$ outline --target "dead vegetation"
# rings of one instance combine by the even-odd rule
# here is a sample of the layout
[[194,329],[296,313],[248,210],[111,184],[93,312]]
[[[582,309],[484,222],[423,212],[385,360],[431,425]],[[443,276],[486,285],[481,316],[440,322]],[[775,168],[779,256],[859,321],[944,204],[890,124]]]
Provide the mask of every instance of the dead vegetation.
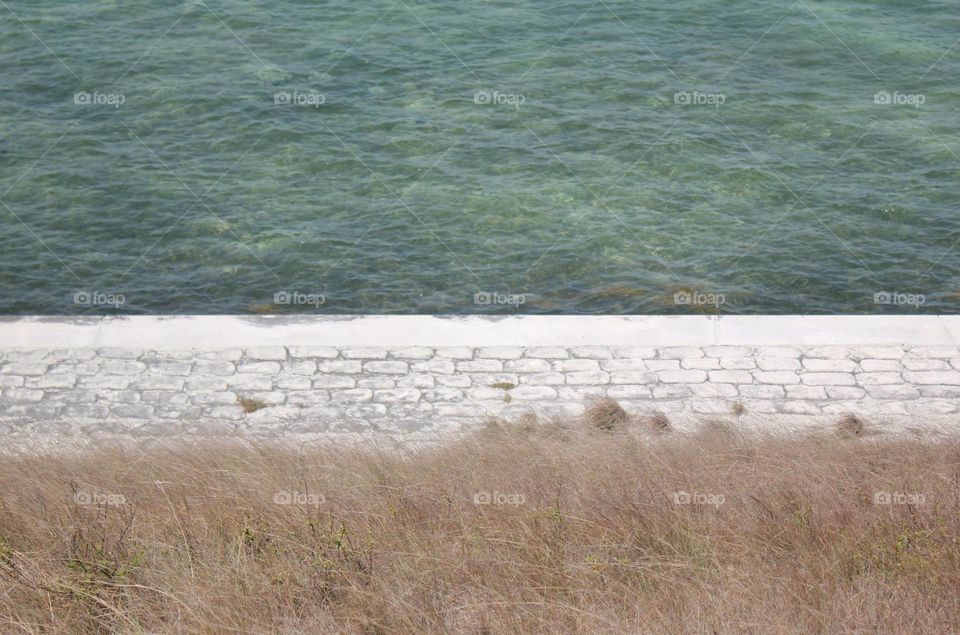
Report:
[[329,445],[289,446],[218,441],[107,448],[69,455],[7,454],[0,466],[0,631],[68,633],[420,633],[926,632],[956,632],[960,626],[960,441],[817,433],[779,437],[744,433],[720,418],[692,432],[653,433],[670,429],[665,416],[634,419],[605,402],[582,421],[498,423],[445,446],[403,452]]

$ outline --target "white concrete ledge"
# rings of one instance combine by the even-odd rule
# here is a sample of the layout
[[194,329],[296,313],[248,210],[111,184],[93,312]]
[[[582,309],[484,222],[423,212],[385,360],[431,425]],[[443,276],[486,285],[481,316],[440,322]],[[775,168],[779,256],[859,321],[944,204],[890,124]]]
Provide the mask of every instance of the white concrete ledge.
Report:
[[391,346],[569,346],[592,345],[624,346],[785,345],[867,345],[900,344],[919,346],[955,346],[960,339],[960,316],[520,316],[498,317],[466,316],[311,316],[289,317],[193,316],[172,317],[150,316],[89,318],[31,317],[0,319],[0,348],[76,348],[127,347],[158,350],[202,348],[207,349],[272,345]]

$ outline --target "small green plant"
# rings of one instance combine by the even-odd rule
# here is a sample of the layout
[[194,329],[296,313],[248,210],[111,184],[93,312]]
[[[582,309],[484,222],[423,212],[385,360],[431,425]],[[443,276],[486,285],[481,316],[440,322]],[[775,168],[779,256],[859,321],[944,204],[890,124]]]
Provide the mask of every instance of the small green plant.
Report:
[[509,391],[517,387],[515,383],[505,381],[495,382],[496,383],[491,384],[491,388],[504,390],[506,393],[504,396],[504,402],[510,403],[512,401],[512,397],[509,393]]

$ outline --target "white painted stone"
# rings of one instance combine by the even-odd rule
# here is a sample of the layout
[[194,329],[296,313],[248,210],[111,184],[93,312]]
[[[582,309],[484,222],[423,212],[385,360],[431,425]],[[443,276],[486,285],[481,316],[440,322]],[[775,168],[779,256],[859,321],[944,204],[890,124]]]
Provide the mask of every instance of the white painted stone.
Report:
[[960,351],[954,344],[949,346],[921,346],[911,347],[904,358],[941,358],[948,359],[956,357]]
[[623,371],[639,371],[648,369],[644,359],[631,358],[627,359],[622,358],[620,359],[607,359],[599,361],[600,369],[608,372]]
[[312,386],[312,379],[308,376],[280,376],[275,379],[275,385],[277,389],[289,391],[302,391],[309,390]]
[[388,351],[388,358],[402,360],[426,360],[432,358],[434,353],[432,348],[419,346],[417,347],[405,347]]
[[646,386],[634,385],[615,385],[607,388],[607,396],[614,399],[648,399],[652,396],[650,388]]
[[570,349],[571,354],[577,358],[584,358],[596,360],[603,359],[611,359],[613,356],[612,350],[608,347],[604,346],[578,346]]
[[523,356],[524,351],[522,347],[498,346],[494,347],[488,347],[480,348],[477,355],[478,359],[514,360],[519,359]]
[[423,389],[436,387],[437,379],[432,374],[410,374],[396,379],[396,387],[401,388],[418,388]]
[[656,373],[645,371],[624,371],[620,372],[614,372],[610,374],[610,382],[613,384],[647,384],[654,383],[658,380]]
[[733,399],[739,396],[738,387],[732,384],[718,383],[705,383],[701,384],[691,384],[687,385],[694,396],[702,398]]
[[273,379],[269,376],[265,376],[249,374],[238,374],[225,379],[230,389],[236,391],[243,390],[270,391],[273,386]]
[[949,386],[924,385],[914,388],[919,391],[921,397],[945,398],[960,399],[960,386]]
[[806,370],[814,372],[853,372],[858,366],[857,362],[846,359],[826,359],[804,358],[801,363]]
[[358,360],[324,360],[317,362],[317,372],[325,374],[358,374],[362,372],[362,362]]
[[704,352],[708,357],[729,358],[744,358],[751,357],[753,353],[751,348],[747,346],[707,346],[703,348]]
[[474,352],[473,348],[464,346],[457,346],[455,347],[444,347],[436,349],[436,356],[440,358],[463,360],[469,360],[473,359]]
[[903,380],[900,373],[896,372],[861,372],[855,374],[856,382],[861,385],[867,386],[889,384],[902,384]]
[[816,346],[805,349],[803,353],[804,357],[811,358],[846,359],[850,356],[850,347],[840,346]]
[[360,403],[370,401],[373,397],[373,390],[369,389],[343,389],[341,390],[332,390],[330,393],[330,402],[335,404],[340,403]]
[[600,384],[609,384],[610,376],[606,371],[574,371],[566,373],[566,384],[571,385]]
[[201,351],[197,352],[198,358],[202,360],[239,362],[243,359],[243,349],[239,348],[232,348],[230,349],[225,349],[209,351]]
[[204,405],[217,405],[236,404],[238,398],[235,393],[227,391],[221,391],[217,392],[206,392],[196,393],[191,395],[191,402],[195,404]]
[[834,385],[838,386],[849,385],[855,385],[856,382],[852,373],[808,373],[800,375],[801,380],[804,384],[811,385]]
[[888,359],[862,359],[859,364],[861,370],[865,372],[895,372],[899,373],[902,369],[902,365],[898,360]]
[[375,377],[358,377],[356,385],[357,388],[383,389],[391,389],[396,387],[396,381],[392,377],[386,376],[379,376]]
[[[681,370],[675,371],[669,370],[667,371],[659,371],[657,375],[660,381],[664,383],[680,383],[687,384],[703,382],[707,380],[707,372],[700,370]],[[726,371],[716,371],[719,372],[728,372]]]
[[616,347],[613,349],[613,353],[616,358],[639,359],[654,359],[657,355],[657,349],[653,347],[641,347],[631,346],[629,347]]
[[352,376],[330,375],[319,375],[314,377],[312,386],[315,388],[326,389],[349,389],[356,387],[356,378]]
[[[791,371],[754,371],[753,375],[757,382],[763,384],[774,384],[785,385],[801,383],[801,376]],[[812,382],[803,382],[807,384]]]
[[413,403],[420,401],[420,391],[415,388],[399,388],[392,390],[373,390],[373,400],[379,403],[394,403],[398,402]]
[[471,386],[472,382],[470,377],[465,375],[452,375],[448,376],[444,375],[439,375],[435,377],[436,382],[441,386],[455,388],[466,388]]
[[764,371],[794,371],[802,369],[800,360],[796,358],[778,357],[758,357],[756,360],[758,368]]
[[311,376],[317,373],[317,365],[315,361],[311,360],[306,360],[299,359],[295,360],[284,362],[283,367],[283,372],[293,375],[302,375]]
[[533,347],[526,349],[525,356],[529,358],[544,359],[566,359],[570,356],[568,352],[565,348],[559,347]]
[[[783,346],[759,346],[754,348],[756,357],[776,358],[787,359],[799,359],[801,356],[801,349],[797,347]],[[790,339],[798,334],[795,334],[784,339]]]
[[565,374],[557,372],[547,372],[543,373],[532,373],[520,375],[519,379],[521,384],[534,385],[561,385],[565,383]]
[[509,392],[511,397],[515,400],[536,401],[553,400],[557,398],[557,393],[555,389],[548,386],[521,386]]
[[785,394],[783,386],[777,385],[761,385],[754,384],[750,385],[741,385],[737,386],[740,395],[746,399],[756,399],[767,400],[784,398]]
[[401,361],[368,361],[363,363],[363,372],[377,374],[404,375],[409,372],[409,367],[407,362]]
[[865,359],[890,360],[898,360],[903,358],[905,353],[903,347],[897,346],[860,346],[855,348],[852,356],[856,357],[862,360]]
[[942,359],[932,359],[904,358],[901,363],[904,368],[909,371],[944,371],[953,370],[948,360]]
[[751,370],[757,367],[756,361],[752,358],[720,358],[720,368],[727,370]]
[[474,361],[460,361],[456,362],[456,371],[460,373],[473,373],[478,372],[482,373],[487,372],[501,372],[503,369],[503,362],[495,359],[479,359]]
[[508,372],[525,373],[530,373],[547,372],[551,371],[552,367],[550,362],[544,359],[518,359],[505,362],[504,366],[504,370]]
[[709,372],[709,381],[714,383],[729,384],[749,384],[753,383],[753,376],[750,372],[743,370],[719,370]]
[[889,400],[901,400],[903,401],[916,399],[920,397],[921,393],[915,386],[902,385],[873,385],[867,386],[865,390],[870,397],[874,399]]
[[236,373],[236,367],[232,362],[215,360],[200,360],[194,363],[193,373],[203,375],[220,375],[224,376]]
[[603,386],[563,386],[556,388],[558,395],[558,400],[570,402],[578,402],[582,403],[592,397],[600,397],[605,396],[607,388]]
[[4,400],[8,400],[14,402],[37,402],[41,401],[45,394],[43,390],[35,390],[29,389],[15,388],[4,391]]
[[928,372],[904,372],[903,375],[907,382],[912,384],[933,385],[960,385],[960,372],[956,371],[930,371]]
[[259,346],[245,349],[245,357],[250,360],[259,361],[282,361],[286,359],[287,355],[287,349],[283,346]]
[[864,389],[856,387],[838,386],[827,386],[826,390],[828,398],[836,400],[855,400],[862,399],[866,393]]
[[330,346],[290,346],[288,350],[291,358],[298,359],[334,359],[338,357],[340,352],[336,347]]
[[693,399],[688,402],[687,407],[693,412],[699,414],[725,414],[731,412],[731,404],[725,401],[718,399]]
[[28,377],[26,384],[27,388],[46,389],[69,389],[76,385],[77,379],[76,375],[65,374],[55,375],[55,373],[36,377]]
[[646,360],[645,364],[648,369],[652,371],[657,371],[680,370],[680,360],[664,360],[658,359],[656,360]]
[[281,372],[281,366],[278,362],[272,361],[264,361],[260,362],[252,362],[242,363],[237,366],[237,373],[248,373],[266,375],[273,375]]
[[667,399],[683,399],[692,396],[692,392],[688,385],[676,384],[660,384],[652,386],[651,390],[653,397],[658,400]]
[[224,377],[220,376],[204,375],[194,375],[186,379],[185,386],[187,391],[224,391],[228,388]]
[[[135,375],[146,371],[146,365],[141,362],[123,359],[107,359],[100,362],[100,373],[104,375],[122,375],[126,376]],[[17,374],[30,374],[28,373],[18,372]]]
[[681,360],[681,367],[684,369],[692,369],[711,370],[720,368],[720,360],[715,358],[708,358],[687,358]]
[[705,352],[698,347],[686,346],[675,347],[677,346],[671,346],[660,349],[659,356],[662,359],[675,359],[677,360],[690,358],[703,357]]
[[601,369],[597,360],[583,359],[572,359],[570,360],[559,360],[552,363],[554,371],[561,372],[597,371]]
[[382,360],[387,358],[388,352],[385,348],[363,347],[359,347],[357,348],[348,348],[342,351],[342,357],[349,360],[356,359],[367,359]]
[[784,386],[787,399],[793,400],[827,400],[826,388],[818,386],[792,385]]
[[447,359],[431,359],[433,360],[421,361],[412,363],[410,367],[413,373],[427,373],[439,375],[448,375],[456,373],[456,367],[454,362]]

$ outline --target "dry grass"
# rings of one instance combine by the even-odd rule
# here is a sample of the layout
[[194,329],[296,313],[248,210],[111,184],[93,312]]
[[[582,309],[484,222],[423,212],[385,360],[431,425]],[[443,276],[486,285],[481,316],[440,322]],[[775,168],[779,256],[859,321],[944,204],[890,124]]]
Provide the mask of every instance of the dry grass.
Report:
[[238,397],[237,401],[244,413],[250,414],[259,410],[267,407],[267,404],[263,401],[251,398]]
[[587,406],[584,415],[585,419],[596,428],[609,431],[625,426],[630,421],[630,416],[616,400],[608,397],[592,400]]
[[[960,441],[840,437],[833,431],[781,438],[745,436],[730,422],[717,422],[694,434],[652,434],[643,422],[609,432],[586,425],[531,425],[499,425],[446,446],[409,453],[340,447],[296,448],[221,442],[113,449],[66,456],[7,455],[0,466],[0,632],[121,633],[420,633],[603,633],[956,632],[960,626]],[[889,492],[892,504],[876,504],[881,492]]]

